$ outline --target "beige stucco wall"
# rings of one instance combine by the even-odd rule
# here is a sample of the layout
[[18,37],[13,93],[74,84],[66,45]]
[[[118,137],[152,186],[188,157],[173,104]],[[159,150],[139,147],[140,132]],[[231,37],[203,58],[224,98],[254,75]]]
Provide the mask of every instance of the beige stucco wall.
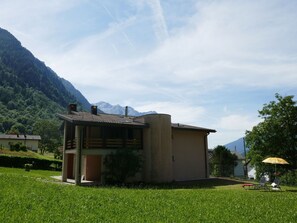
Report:
[[[142,176],[137,177],[138,181],[142,179],[146,182],[158,182],[185,181],[201,179],[208,177],[207,158],[207,132],[203,132],[194,130],[187,130],[179,128],[172,128],[171,123],[171,116],[166,114],[153,114],[142,116],[142,117],[149,126],[143,129],[143,151],[142,151],[144,162]],[[80,148],[81,143],[79,138],[81,127],[76,126],[75,131],[75,135],[77,148],[76,149],[64,151],[64,157],[65,166],[63,170],[63,180],[65,180],[70,171],[74,172],[76,183],[79,184],[81,175],[88,175],[86,172],[88,168],[92,168],[93,164],[98,160],[90,158],[89,163],[85,158],[89,156],[101,156],[101,170],[90,174],[87,178],[101,178],[97,175],[104,170],[104,165],[102,165],[105,155],[110,154],[114,150],[96,149],[90,149]],[[79,160],[73,158],[68,160],[68,155],[73,154],[83,157]],[[68,170],[67,170],[66,166],[74,166]],[[98,171],[99,166],[95,166]]]
[[149,124],[149,128],[144,129],[143,137],[144,145],[143,151],[144,157],[144,180],[147,182],[171,182],[173,178],[172,177],[172,158],[171,129],[171,116],[166,114],[153,114],[144,116],[145,122]]
[[20,139],[22,140],[14,139],[1,139],[0,142],[0,147],[2,146],[4,148],[10,148],[10,143],[14,143],[13,144],[17,143],[21,143],[22,145],[26,145],[27,148],[31,150],[36,151],[38,150],[38,141],[36,140],[32,140],[28,139],[26,140]]
[[198,131],[178,129],[173,128],[172,132],[172,136],[173,162],[173,177],[175,181],[184,181],[195,180],[208,177],[207,170],[206,168],[207,164],[205,158],[205,137],[207,133]]

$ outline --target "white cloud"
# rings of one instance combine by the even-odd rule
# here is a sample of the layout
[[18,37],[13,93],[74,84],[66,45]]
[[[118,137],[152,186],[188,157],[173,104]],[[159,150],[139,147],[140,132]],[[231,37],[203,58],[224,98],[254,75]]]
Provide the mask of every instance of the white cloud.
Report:
[[6,29],[19,39],[24,47],[28,48],[37,57],[42,60],[47,60],[47,57],[50,53],[48,51],[57,47],[57,42],[55,41],[60,34],[63,22],[58,20],[57,17],[81,4],[82,0],[53,0],[49,1],[29,0],[31,1],[16,0],[12,1],[8,0],[0,0],[0,6],[1,10],[0,17],[0,26],[5,29]]
[[224,145],[244,136],[246,131],[246,130],[250,130],[260,122],[260,119],[256,117],[248,115],[236,114],[227,114],[229,115],[221,116],[217,116],[218,120],[219,119],[217,123],[213,123],[214,127],[217,131],[216,133],[212,134],[210,134],[209,139],[209,148],[213,148],[218,145]]
[[181,102],[151,102],[153,103],[148,103],[144,105],[136,106],[135,108],[140,111],[149,111],[151,110],[156,111],[159,113],[170,114],[171,116],[172,122],[187,124],[194,125],[198,125],[199,121],[203,120],[204,117],[206,112],[205,108],[198,106],[192,106],[188,104]]
[[260,121],[258,120],[254,120],[250,117],[246,115],[233,114],[231,115],[221,117],[219,124],[218,122],[218,127],[224,130],[233,131],[238,131],[243,133],[247,130],[251,130],[253,126],[254,126]]
[[[213,4],[201,5],[196,15],[189,19],[189,26],[182,29],[179,34],[173,36],[146,58],[148,65],[157,74],[161,72],[177,82],[198,82],[202,85],[206,84],[210,81],[216,85],[235,85],[265,87],[275,86],[277,84],[293,86],[297,84],[296,72],[297,68],[297,57],[293,50],[297,50],[297,44],[292,42],[297,36],[294,23],[288,20],[294,18],[292,21],[297,21],[297,15],[292,11],[288,11],[286,7],[281,7],[266,2],[259,3],[253,2],[242,4],[238,2],[227,1],[227,4],[215,2]],[[285,16],[282,17],[278,16],[280,13]],[[267,3],[268,7],[264,6]]]

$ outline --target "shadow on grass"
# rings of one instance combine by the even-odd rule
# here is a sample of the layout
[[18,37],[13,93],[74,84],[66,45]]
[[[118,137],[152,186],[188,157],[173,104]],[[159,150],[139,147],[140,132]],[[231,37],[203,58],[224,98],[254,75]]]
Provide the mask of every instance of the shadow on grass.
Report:
[[288,190],[286,190],[286,192],[290,192],[295,193],[297,192],[297,188],[296,190],[292,189],[293,190],[290,189]]
[[192,181],[175,182],[167,183],[143,183],[131,184],[109,185],[99,185],[99,187],[110,187],[138,189],[205,189],[213,189],[218,186],[228,186],[237,185],[245,183],[244,181],[226,178],[211,178],[207,179],[204,179]]

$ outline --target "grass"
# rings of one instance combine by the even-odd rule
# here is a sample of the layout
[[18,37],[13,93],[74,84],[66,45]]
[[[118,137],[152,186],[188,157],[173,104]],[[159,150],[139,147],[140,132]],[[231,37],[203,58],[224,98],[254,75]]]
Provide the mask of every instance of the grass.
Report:
[[29,172],[20,169],[0,168],[0,222],[297,222],[297,187],[285,187],[283,192],[269,192],[254,190],[242,190],[240,182],[222,180],[202,181],[193,185],[180,184],[170,185],[153,185],[140,188],[95,187],[81,187],[62,184],[55,181],[50,176],[59,174],[59,172],[41,171],[34,170]]
[[38,158],[45,159],[54,160],[54,156],[53,153],[46,153],[43,155],[39,154],[39,153],[28,150],[29,151],[11,151],[11,150],[6,148],[2,148],[1,150],[0,148],[0,155],[2,155],[16,156],[25,157]]

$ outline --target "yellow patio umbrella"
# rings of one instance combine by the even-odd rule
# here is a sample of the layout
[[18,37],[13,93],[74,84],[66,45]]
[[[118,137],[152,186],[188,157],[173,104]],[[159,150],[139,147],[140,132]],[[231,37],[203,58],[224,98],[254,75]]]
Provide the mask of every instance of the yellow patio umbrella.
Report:
[[276,164],[289,164],[287,161],[281,158],[277,157],[269,157],[265,159],[261,162],[273,164],[275,164],[275,174],[276,172]]

